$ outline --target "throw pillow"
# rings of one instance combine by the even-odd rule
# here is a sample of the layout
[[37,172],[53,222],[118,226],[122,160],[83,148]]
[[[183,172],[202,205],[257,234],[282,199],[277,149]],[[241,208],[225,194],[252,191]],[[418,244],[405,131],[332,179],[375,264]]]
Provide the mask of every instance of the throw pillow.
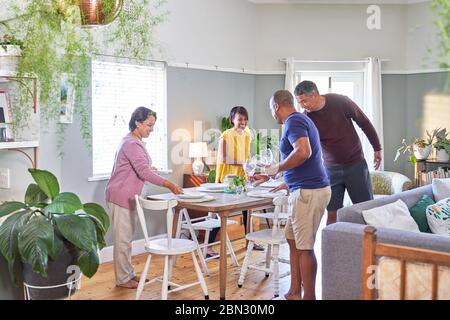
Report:
[[432,190],[434,198],[436,202],[440,201],[446,198],[450,197],[450,178],[445,178],[447,179],[433,179],[432,184]]
[[435,204],[435,202],[430,196],[426,195],[424,195],[420,201],[412,207],[408,209],[412,217],[417,224],[421,232],[429,233],[433,233],[432,232],[427,221],[427,217],[426,210],[429,205],[431,205]]
[[450,235],[450,198],[447,198],[440,201],[433,205],[428,206],[426,212],[427,210],[427,220],[431,230],[433,233],[441,235]]
[[375,227],[380,227],[404,230],[405,231],[420,232],[418,226],[414,220],[411,216],[407,206],[403,201],[399,199],[395,202],[378,207],[367,210],[363,210],[362,214],[366,223]]

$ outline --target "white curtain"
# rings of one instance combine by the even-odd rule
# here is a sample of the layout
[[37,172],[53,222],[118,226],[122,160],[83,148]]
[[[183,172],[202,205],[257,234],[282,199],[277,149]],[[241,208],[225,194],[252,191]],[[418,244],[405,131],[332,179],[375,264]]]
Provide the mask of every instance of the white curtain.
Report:
[[[286,59],[286,63],[285,84],[285,90],[287,90],[293,94],[294,96],[294,90],[296,85],[297,85],[296,81],[295,72],[295,61],[293,57],[290,57]],[[294,97],[294,104],[295,108],[301,112],[304,110],[299,106]]]
[[[381,59],[374,57],[368,57],[365,69],[365,78],[364,111],[371,121],[375,128],[383,149],[383,123],[382,100],[381,68]],[[373,159],[374,151],[366,136],[363,134],[363,147],[365,156],[370,170],[373,170]],[[384,170],[384,155],[382,149],[382,156],[383,160],[381,163],[380,170]]]

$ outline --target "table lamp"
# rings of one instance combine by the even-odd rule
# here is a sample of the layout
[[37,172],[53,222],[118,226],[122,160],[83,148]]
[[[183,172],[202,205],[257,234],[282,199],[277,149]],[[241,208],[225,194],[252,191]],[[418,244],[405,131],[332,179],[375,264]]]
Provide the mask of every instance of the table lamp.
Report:
[[189,144],[189,157],[191,158],[195,158],[194,162],[192,164],[192,168],[193,172],[195,175],[199,175],[203,172],[204,166],[203,162],[201,158],[206,156],[208,155],[207,150],[207,146],[206,142],[193,142]]

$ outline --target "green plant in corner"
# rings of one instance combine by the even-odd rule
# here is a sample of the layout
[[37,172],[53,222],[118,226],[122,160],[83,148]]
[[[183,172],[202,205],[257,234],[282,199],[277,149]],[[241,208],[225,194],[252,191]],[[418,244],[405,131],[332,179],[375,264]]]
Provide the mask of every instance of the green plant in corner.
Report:
[[56,260],[62,251],[64,243],[73,245],[78,253],[78,264],[83,274],[89,277],[93,276],[97,271],[99,264],[98,250],[105,246],[104,237],[110,225],[109,217],[101,205],[94,203],[82,203],[76,194],[69,192],[60,192],[59,184],[56,177],[48,171],[33,169],[28,169],[36,183],[30,184],[26,190],[24,202],[8,201],[0,205],[0,217],[8,216],[0,227],[0,252],[9,264],[11,275],[15,280],[13,269],[16,262],[22,261],[31,265],[33,271],[45,277],[49,259]]
[[444,131],[440,132],[437,136],[436,138],[436,142],[433,146],[439,151],[440,150],[445,150],[449,155],[450,153],[450,140],[448,137],[447,139],[448,133],[444,128]]
[[[39,107],[44,126],[52,122],[59,123],[60,107],[60,81],[65,74],[70,75],[69,82],[75,93],[75,103],[74,114],[79,120],[81,135],[87,146],[91,146],[91,131],[89,103],[90,71],[90,62],[102,54],[121,56],[137,59],[148,58],[151,54],[154,30],[166,18],[166,12],[159,11],[166,0],[99,0],[95,2],[102,11],[96,11],[98,18],[114,14],[115,19],[107,25],[91,28],[84,26],[86,17],[82,8],[86,1],[76,0],[23,0],[23,6],[12,0],[10,10],[15,17],[0,23],[6,30],[23,43],[19,64],[16,72],[18,78],[30,76],[36,77],[39,82]],[[32,100],[29,82],[18,83],[18,97],[13,105],[13,130],[16,132],[28,126],[30,120]]]

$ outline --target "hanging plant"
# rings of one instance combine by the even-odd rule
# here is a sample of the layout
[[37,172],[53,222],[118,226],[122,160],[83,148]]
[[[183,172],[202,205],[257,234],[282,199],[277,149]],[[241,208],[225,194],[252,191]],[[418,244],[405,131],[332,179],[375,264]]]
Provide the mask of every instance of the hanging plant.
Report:
[[[39,82],[38,98],[42,123],[45,126],[52,122],[59,123],[60,109],[60,82],[62,77],[69,75],[68,80],[75,93],[74,112],[79,121],[81,135],[87,146],[91,147],[91,131],[89,103],[90,69],[91,59],[97,55],[105,53],[139,59],[148,58],[151,54],[154,29],[164,20],[166,13],[159,10],[165,0],[106,0],[25,0],[25,4],[20,7],[14,3],[10,9],[17,18],[1,23],[7,30],[23,43],[21,55],[16,73],[18,78],[30,76],[36,77]],[[13,130],[17,132],[28,126],[32,110],[31,106],[33,97],[30,93],[30,83],[24,81],[18,84],[18,94],[13,107]],[[114,44],[113,53],[109,49]]]

